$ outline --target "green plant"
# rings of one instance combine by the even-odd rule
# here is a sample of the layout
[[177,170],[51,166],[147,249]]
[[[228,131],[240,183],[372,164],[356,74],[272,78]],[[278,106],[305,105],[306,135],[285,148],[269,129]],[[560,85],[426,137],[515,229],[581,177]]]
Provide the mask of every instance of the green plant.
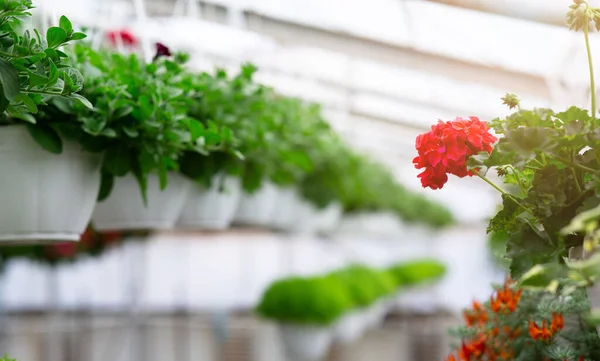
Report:
[[104,153],[102,168],[102,182],[98,199],[103,200],[108,197],[114,184],[114,179],[132,173],[139,182],[142,195],[145,201],[148,175],[158,174],[161,189],[166,188],[168,171],[178,171],[180,156],[186,151],[205,153],[209,151],[213,143],[205,141],[205,132],[198,121],[188,115],[187,103],[180,79],[172,76],[170,70],[180,65],[174,62],[158,59],[147,65],[136,55],[124,55],[107,51],[95,51],[86,45],[76,46],[73,63],[84,75],[87,83],[81,92],[95,104],[95,108],[90,110],[74,102],[59,98],[52,98],[40,121],[50,124],[66,139],[79,142],[85,150]]
[[352,303],[346,290],[341,282],[333,277],[322,277],[310,278],[292,277],[274,282],[264,293],[256,311],[262,317],[275,320],[282,323],[320,325],[329,325],[352,307]]
[[44,38],[37,29],[33,29],[33,34],[28,30],[20,31],[20,20],[32,16],[28,11],[33,8],[31,0],[2,0],[0,4],[0,110],[2,114],[0,124],[25,124],[31,135],[44,149],[54,153],[59,153],[63,150],[61,140],[53,129],[47,125],[37,123],[37,114],[40,106],[44,106],[50,97],[58,97],[74,100],[88,108],[92,108],[91,103],[78,93],[83,85],[83,77],[77,69],[65,63],[68,55],[60,49],[70,42],[83,39],[87,36],[80,32],[75,32],[69,19],[62,15],[58,26],[49,27]]
[[422,283],[434,281],[442,277],[446,272],[446,268],[440,261],[423,259],[425,260],[417,260],[403,263],[399,263],[389,268],[389,271],[393,276],[398,286],[413,286]]
[[[477,176],[500,192],[502,199],[502,208],[489,223],[488,232],[508,234],[505,257],[510,259],[510,273],[517,279],[535,266],[563,264],[571,247],[583,246],[589,251],[600,245],[599,238],[591,236],[595,227],[585,230],[580,227],[568,227],[575,217],[600,206],[600,129],[597,115],[592,55],[589,42],[590,25],[600,26],[600,9],[591,7],[585,0],[574,0],[566,18],[571,29],[583,31],[588,57],[591,92],[591,112],[574,106],[560,112],[545,108],[523,109],[516,95],[507,94],[502,100],[514,113],[506,117],[492,120],[489,125],[499,139],[489,133],[488,126],[473,116],[469,120],[461,119],[436,125],[431,132],[420,135],[417,141],[419,156],[415,161],[417,167],[426,168],[422,176],[424,186],[441,187],[447,180],[447,173],[462,176]],[[485,174],[493,167],[508,187],[508,191],[493,183]],[[453,150],[442,154],[441,159],[435,156],[439,147]],[[435,141],[441,141],[437,146],[432,146]],[[599,219],[596,212],[592,218]]]
[[0,361],[16,361],[16,359],[13,359],[8,356],[8,354],[5,354],[3,358],[0,359]]
[[475,301],[472,308],[464,311],[465,326],[454,329],[450,332],[461,341],[454,345],[457,350],[456,355],[450,355],[446,361],[507,361],[511,360],[552,361],[573,361],[596,360],[600,358],[600,342],[597,331],[586,323],[583,316],[589,308],[585,293],[582,289],[565,296],[560,293],[520,289],[511,281],[507,281],[503,287],[498,287],[488,302],[483,304]]
[[347,290],[353,303],[353,306],[361,308],[370,306],[372,304],[381,296],[381,289],[378,281],[374,281],[374,274],[375,272],[364,266],[355,265],[337,271],[332,273],[332,277],[339,279],[339,280]]

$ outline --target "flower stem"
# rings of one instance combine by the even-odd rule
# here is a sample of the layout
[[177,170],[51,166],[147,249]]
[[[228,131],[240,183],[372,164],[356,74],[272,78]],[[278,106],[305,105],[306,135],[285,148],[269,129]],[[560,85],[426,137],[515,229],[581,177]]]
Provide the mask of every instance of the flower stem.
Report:
[[495,189],[500,192],[503,196],[507,196],[510,199],[517,205],[525,211],[532,215],[534,215],[532,211],[528,208],[521,204],[515,197],[508,193],[503,190],[493,182],[475,170],[471,170],[471,171]]
[[570,161],[567,159],[560,157],[556,156],[555,159],[561,162],[573,167],[593,174],[597,174],[599,172],[598,171],[592,168]]
[[588,62],[590,79],[591,95],[591,106],[592,118],[595,118],[596,110],[596,95],[595,80],[592,59],[591,49],[589,39],[589,21],[586,16],[584,23],[584,33]]

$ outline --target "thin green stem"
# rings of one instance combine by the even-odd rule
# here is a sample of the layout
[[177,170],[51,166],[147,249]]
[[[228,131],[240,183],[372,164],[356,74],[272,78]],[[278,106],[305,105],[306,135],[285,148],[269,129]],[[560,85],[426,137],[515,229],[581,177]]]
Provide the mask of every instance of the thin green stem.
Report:
[[510,166],[509,166],[512,172],[516,179],[520,189],[521,189],[522,194],[526,194],[526,190],[522,181],[517,171],[514,167]]
[[521,204],[515,197],[508,193],[503,190],[498,186],[486,177],[482,175],[477,171],[476,170],[472,170],[472,172],[478,176],[487,183],[502,194],[503,196],[507,196],[510,199],[517,205],[525,211],[532,215],[534,215],[532,211],[528,208]]
[[598,170],[576,163],[564,158],[555,156],[555,159],[570,166],[574,167],[579,169],[593,174],[597,174]]
[[591,49],[589,39],[589,21],[586,16],[584,23],[584,33],[588,62],[590,79],[591,95],[591,106],[592,118],[595,118],[596,110],[596,95],[595,80],[592,59]]
[[24,93],[30,93],[46,95],[51,95],[62,96],[63,94],[61,93],[51,92],[39,90],[30,89],[28,90],[20,90]]
[[570,168],[573,176],[574,178],[575,184],[579,194],[583,193],[582,192],[582,189],[579,183],[577,175],[574,168]]

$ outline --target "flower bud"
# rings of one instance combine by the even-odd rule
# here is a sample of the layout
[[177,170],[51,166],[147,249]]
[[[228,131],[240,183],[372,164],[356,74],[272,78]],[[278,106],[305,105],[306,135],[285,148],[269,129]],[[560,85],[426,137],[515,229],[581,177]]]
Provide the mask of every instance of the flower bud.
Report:
[[586,1],[584,0],[573,0],[574,3],[578,5],[580,5],[584,3]]
[[520,105],[520,101],[516,95],[514,94],[508,93],[503,97],[500,99],[502,100],[504,105],[506,105],[511,109],[518,107]]

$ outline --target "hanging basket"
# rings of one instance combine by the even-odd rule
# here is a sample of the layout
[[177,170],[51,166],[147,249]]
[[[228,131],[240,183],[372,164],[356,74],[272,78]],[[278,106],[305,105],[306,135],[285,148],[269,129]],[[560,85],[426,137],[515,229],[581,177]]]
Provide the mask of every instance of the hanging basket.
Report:
[[241,197],[239,206],[234,219],[234,223],[238,225],[250,226],[267,227],[271,226],[274,211],[277,204],[277,187],[270,182],[263,182],[262,188],[251,194],[244,193]]
[[294,198],[295,210],[296,218],[289,228],[289,232],[297,234],[316,234],[319,227],[319,217],[318,219],[319,212],[317,208],[311,203],[297,194]]
[[277,188],[276,204],[274,207],[271,224],[274,229],[282,231],[286,231],[290,229],[297,218],[297,206],[294,199],[297,197],[295,188],[290,187],[288,188]]
[[189,180],[178,173],[169,173],[167,186],[165,190],[160,190],[158,175],[148,176],[147,203],[145,207],[141,194],[138,182],[133,175],[129,174],[124,177],[117,178],[109,198],[97,204],[93,213],[92,220],[94,228],[101,231],[112,230],[165,230],[174,228],[175,224],[181,213],[186,200],[189,196],[192,184]]
[[323,209],[317,211],[316,219],[316,223],[317,232],[321,234],[330,234],[334,232],[339,227],[342,217],[343,213],[343,209],[340,203],[334,202]]
[[327,354],[332,341],[333,331],[327,327],[281,324],[280,327],[280,334],[287,356],[293,361],[320,361],[324,359]]
[[382,300],[378,300],[366,310],[366,328],[370,330],[377,328],[382,324],[384,320],[388,310],[387,303]]
[[361,338],[365,330],[365,322],[366,320],[364,311],[359,309],[351,311],[342,316],[335,326],[334,333],[334,340],[342,344],[347,344],[352,343]]
[[223,230],[228,229],[232,222],[239,204],[241,193],[241,180],[237,177],[228,176],[224,177],[220,175],[213,177],[211,185],[209,189],[197,184],[192,184],[192,188],[186,202],[177,224],[178,229],[179,228],[213,230]]
[[25,126],[20,125],[0,126],[0,183],[2,187],[0,191],[0,241],[15,241],[33,243],[44,241],[78,241],[88,224],[94,207],[99,188],[101,159],[100,155],[84,152],[78,144],[64,141],[62,154],[53,154],[43,149],[31,137]]

